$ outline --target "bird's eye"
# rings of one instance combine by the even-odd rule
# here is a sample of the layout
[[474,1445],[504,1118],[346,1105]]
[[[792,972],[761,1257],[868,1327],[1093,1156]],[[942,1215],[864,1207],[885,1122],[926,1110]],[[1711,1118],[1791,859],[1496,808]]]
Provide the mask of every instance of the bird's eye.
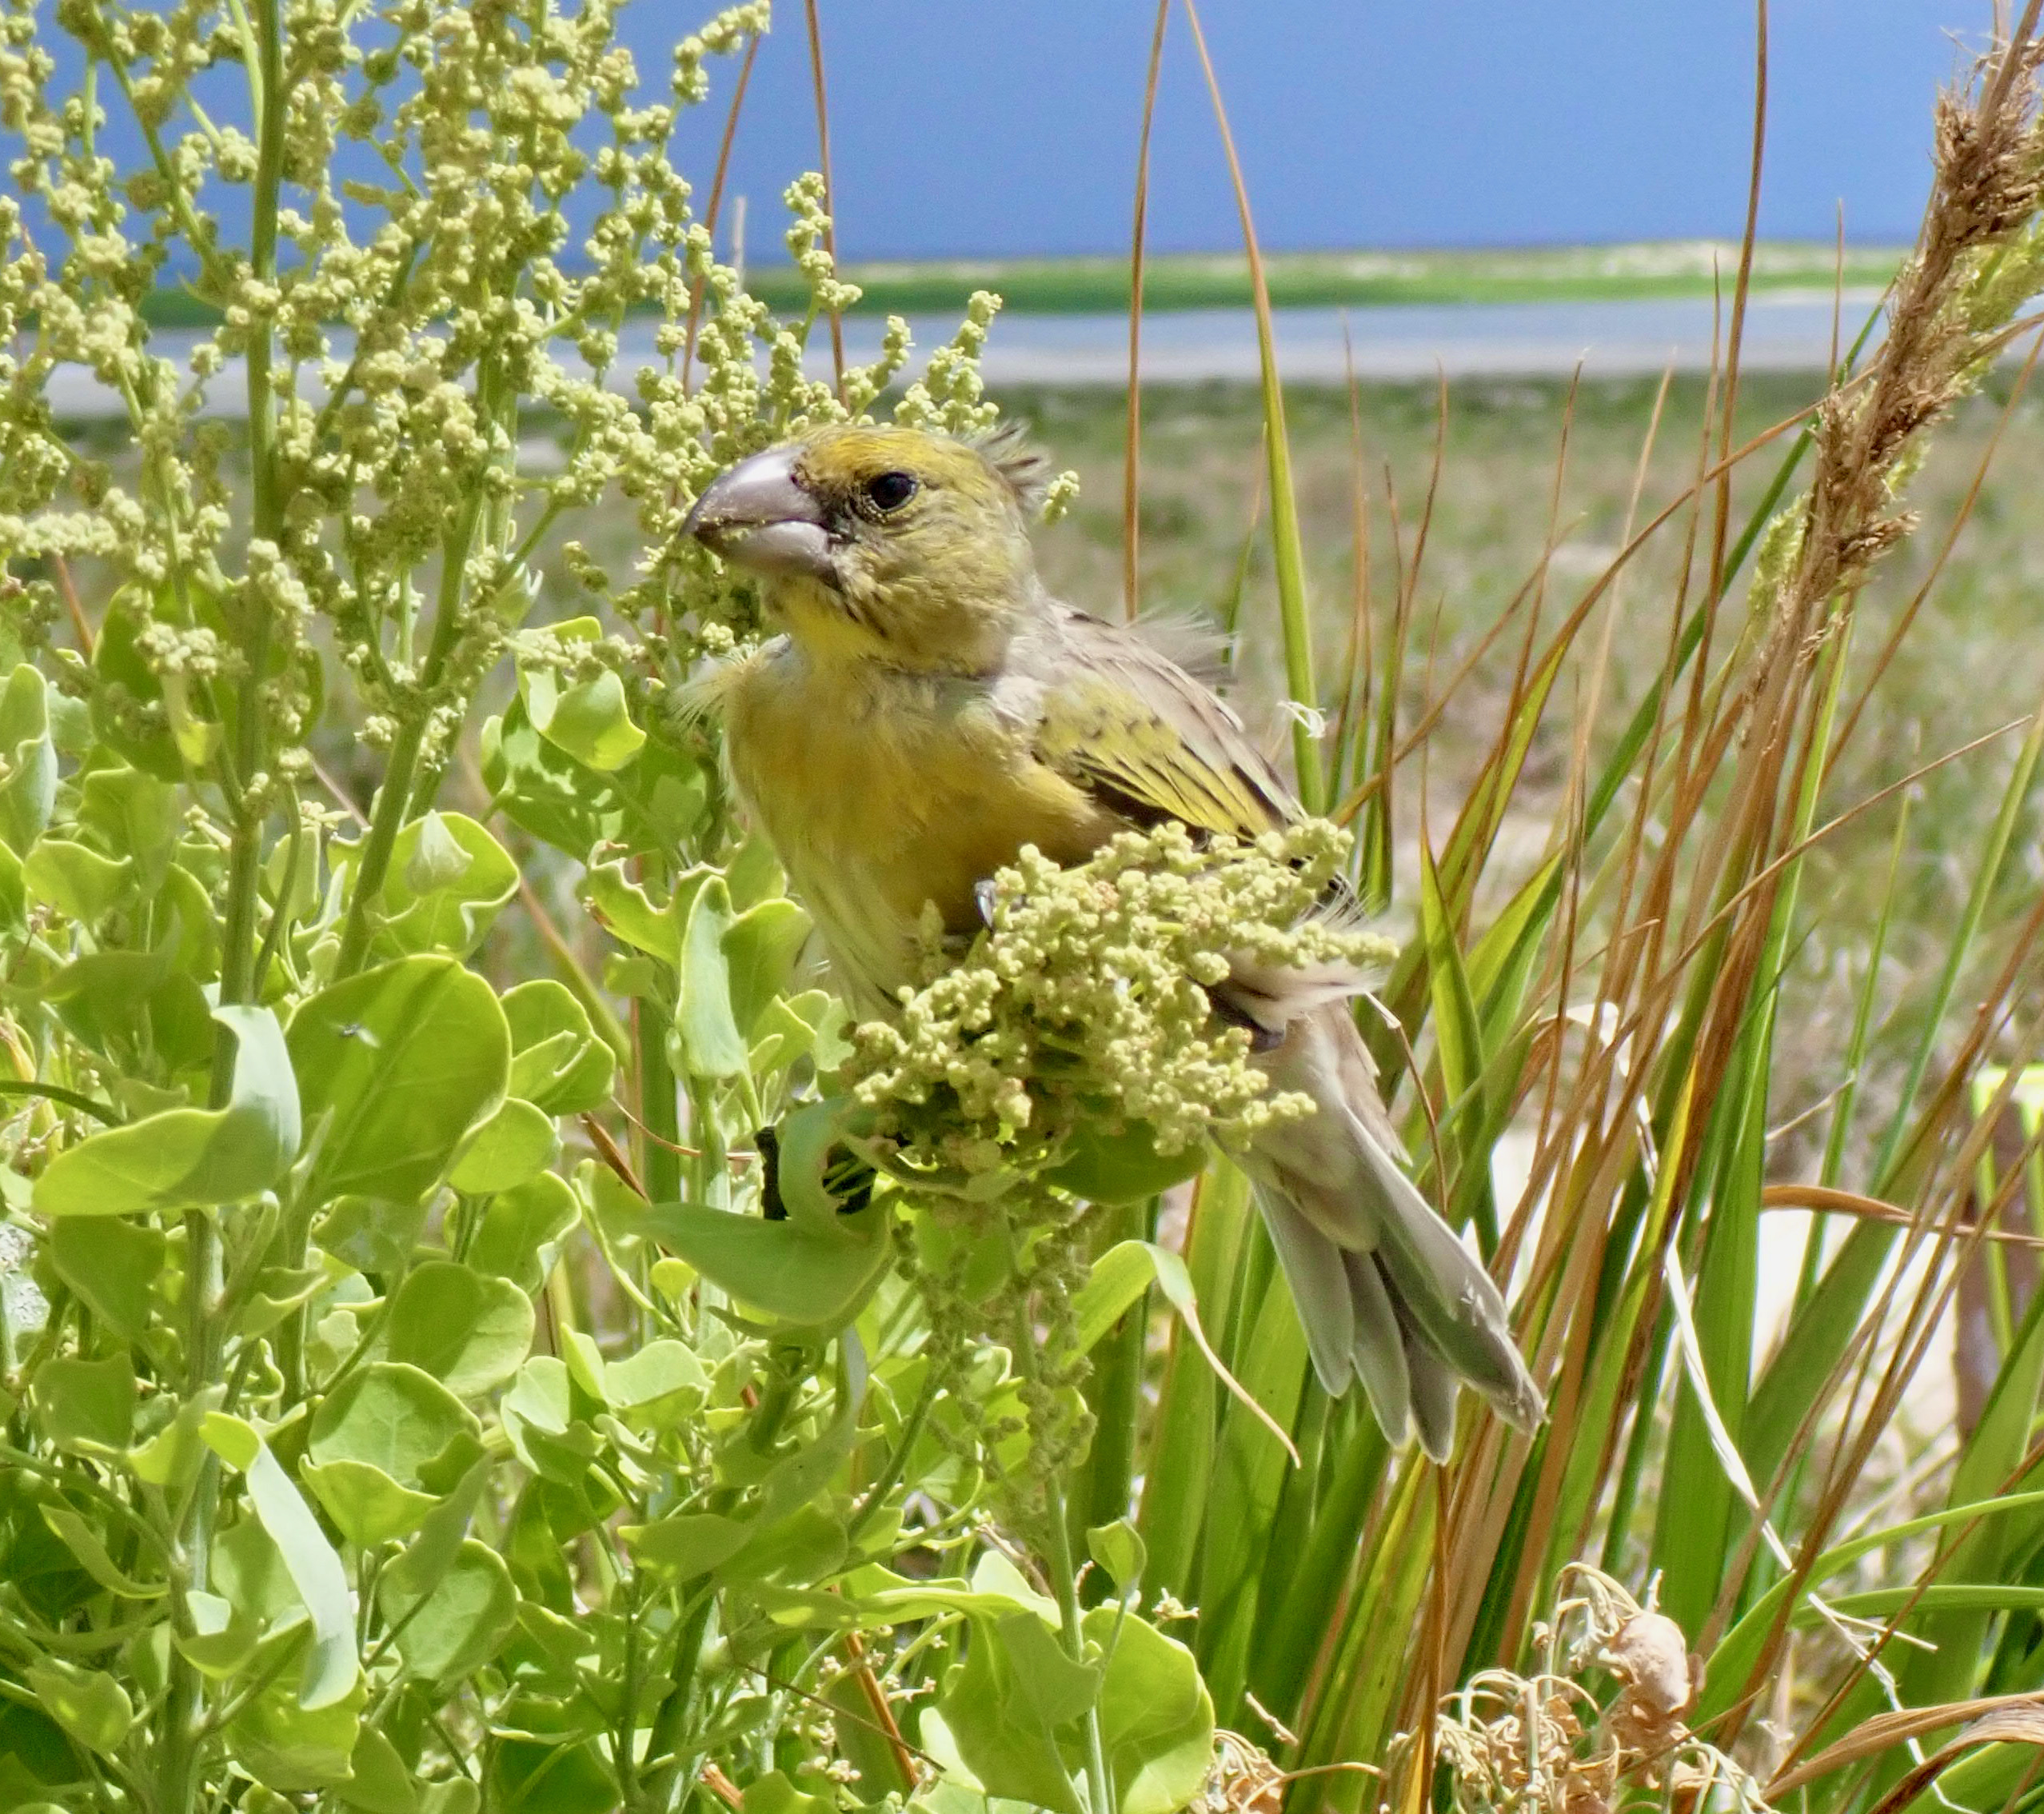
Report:
[[906,504],[919,489],[916,479],[906,471],[892,470],[879,473],[866,481],[864,489],[865,495],[874,506],[884,512],[891,512]]

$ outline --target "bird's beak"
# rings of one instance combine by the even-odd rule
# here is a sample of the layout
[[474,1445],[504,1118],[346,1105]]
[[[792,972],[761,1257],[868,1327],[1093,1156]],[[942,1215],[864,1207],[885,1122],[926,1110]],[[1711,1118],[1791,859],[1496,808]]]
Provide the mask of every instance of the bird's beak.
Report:
[[722,473],[700,494],[681,529],[730,561],[763,575],[808,577],[834,584],[836,578],[832,539],[816,499],[796,481],[794,450],[778,447],[749,457]]

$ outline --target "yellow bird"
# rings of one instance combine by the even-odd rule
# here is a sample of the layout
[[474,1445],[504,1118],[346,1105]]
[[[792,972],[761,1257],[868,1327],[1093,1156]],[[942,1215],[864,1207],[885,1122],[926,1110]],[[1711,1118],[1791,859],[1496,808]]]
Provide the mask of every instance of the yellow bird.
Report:
[[[1252,837],[1300,813],[1229,707],[1140,633],[1102,622],[1050,597],[1036,573],[1027,525],[1047,473],[1041,460],[1011,437],[961,440],[900,427],[831,426],[744,461],[714,479],[693,506],[685,529],[760,580],[766,612],[784,633],[720,676],[716,688],[735,785],[824,937],[840,988],[861,1014],[886,1013],[916,975],[918,922],[930,902],[951,931],[968,935],[980,925],[976,887],[1031,844],[1060,864],[1082,861],[1116,831],[1176,819],[1195,832]],[[1215,992],[1221,1012],[1256,1029],[1274,1086],[1309,1094],[1316,1112],[1266,1133],[1246,1160],[1323,1385],[1337,1395],[1359,1378],[1387,1435],[1444,1459],[1452,1448],[1457,1384],[1466,1380],[1519,1428],[1538,1422],[1543,1400],[1510,1336],[1504,1305],[1491,1278],[1415,1188],[1346,1002],[1267,973],[1236,975]]]

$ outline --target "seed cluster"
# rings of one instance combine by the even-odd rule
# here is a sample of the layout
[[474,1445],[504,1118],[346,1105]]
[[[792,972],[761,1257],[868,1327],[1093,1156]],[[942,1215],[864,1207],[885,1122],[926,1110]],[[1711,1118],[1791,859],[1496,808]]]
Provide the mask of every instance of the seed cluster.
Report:
[[928,981],[904,994],[897,1017],[857,1029],[855,1090],[900,1146],[900,1163],[932,1182],[984,1196],[996,1173],[1016,1177],[1054,1162],[1079,1125],[1146,1125],[1160,1155],[1179,1153],[1206,1136],[1238,1146],[1268,1126],[1310,1112],[1304,1097],[1276,1091],[1252,1060],[1251,1031],[1216,1016],[1212,992],[1244,961],[1264,967],[1381,964],[1391,948],[1321,909],[1349,849],[1345,833],[1310,820],[1246,844],[1224,837],[1198,842],[1178,824],[1119,834],[1084,864],[1064,869],[1031,847],[992,881],[987,928],[961,956],[928,932]]

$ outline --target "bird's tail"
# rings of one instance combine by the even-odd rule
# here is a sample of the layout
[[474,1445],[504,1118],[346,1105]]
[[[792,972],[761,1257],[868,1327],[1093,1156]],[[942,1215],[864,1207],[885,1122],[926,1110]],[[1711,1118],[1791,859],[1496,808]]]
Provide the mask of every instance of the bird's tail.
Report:
[[1338,1396],[1358,1378],[1388,1437],[1402,1444],[1415,1429],[1427,1454],[1444,1460],[1453,1447],[1456,1389],[1466,1381],[1515,1427],[1530,1428],[1543,1416],[1543,1399],[1511,1336],[1503,1300],[1484,1269],[1426,1201],[1403,1169],[1401,1144],[1377,1093],[1374,1066],[1343,1003],[1331,1003],[1293,1020],[1263,1061],[1276,1089],[1303,1091],[1315,1101],[1315,1113],[1270,1130],[1244,1161],[1301,1319],[1316,1372],[1328,1392]]

